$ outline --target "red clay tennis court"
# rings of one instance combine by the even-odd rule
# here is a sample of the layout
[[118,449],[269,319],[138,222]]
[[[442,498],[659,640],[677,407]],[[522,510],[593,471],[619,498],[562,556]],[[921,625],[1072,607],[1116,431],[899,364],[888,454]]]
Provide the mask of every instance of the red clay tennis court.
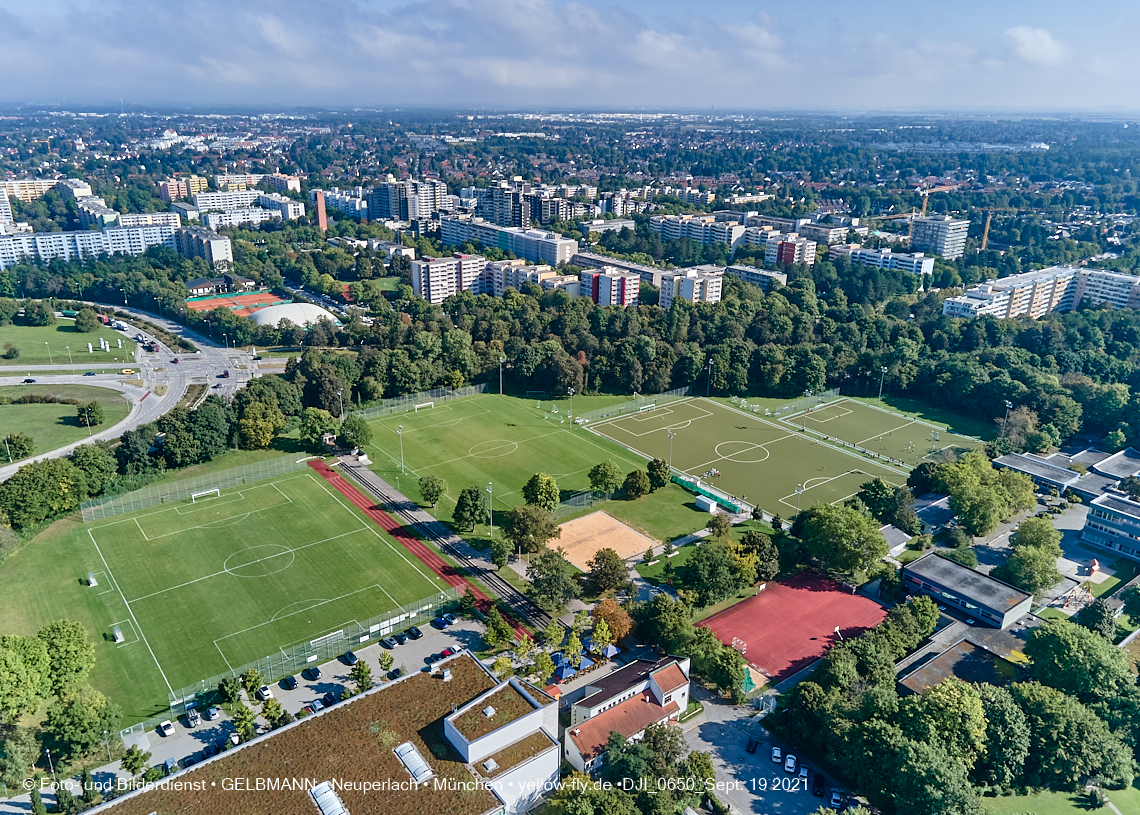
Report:
[[843,589],[838,583],[811,572],[804,572],[782,583],[769,583],[767,588],[756,596],[745,600],[703,621],[700,625],[709,627],[725,645],[744,646],[745,659],[753,666],[768,675],[774,684],[790,677],[822,657],[833,643],[838,641],[834,630],[838,626],[844,638],[851,638],[876,625],[886,616],[886,611],[872,600]]
[[286,302],[283,298],[268,292],[254,292],[254,293],[213,297],[193,298],[185,302],[187,306],[196,311],[207,311],[217,308],[226,308],[241,316],[246,316],[261,308]]

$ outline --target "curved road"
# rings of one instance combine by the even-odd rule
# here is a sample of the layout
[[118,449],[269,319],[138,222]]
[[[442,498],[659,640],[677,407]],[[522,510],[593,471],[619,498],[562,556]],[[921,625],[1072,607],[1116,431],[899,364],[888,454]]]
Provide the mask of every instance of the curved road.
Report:
[[[129,415],[116,425],[95,432],[88,438],[27,459],[0,467],[0,482],[10,477],[22,466],[30,462],[69,455],[79,445],[93,441],[118,438],[125,432],[154,421],[177,405],[192,384],[206,384],[210,392],[229,397],[259,372],[250,354],[239,349],[218,348],[213,341],[168,319],[135,309],[116,306],[117,311],[127,312],[176,336],[184,336],[201,349],[197,353],[175,352],[152,335],[145,324],[134,325],[127,323],[127,329],[119,332],[126,338],[133,339],[140,333],[145,339],[158,341],[159,352],[151,353],[136,347],[136,362],[129,366],[135,371],[134,375],[109,374],[83,375],[86,368],[103,369],[114,367],[115,363],[97,362],[91,365],[44,365],[0,366],[0,386],[22,384],[26,378],[34,378],[37,385],[80,384],[117,390],[130,402]],[[159,395],[154,391],[160,386],[166,386],[165,394]],[[224,370],[230,370],[230,378],[220,378]],[[181,362],[172,363],[176,356]]]

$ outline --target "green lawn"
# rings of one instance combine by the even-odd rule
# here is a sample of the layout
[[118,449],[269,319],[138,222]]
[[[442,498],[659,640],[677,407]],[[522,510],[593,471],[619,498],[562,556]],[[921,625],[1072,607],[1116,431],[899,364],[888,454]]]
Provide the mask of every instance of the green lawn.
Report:
[[1097,597],[1105,597],[1113,592],[1122,585],[1130,581],[1140,573],[1140,564],[1127,558],[1119,558],[1107,566],[1115,572],[1112,576],[1107,578],[1102,582],[1093,584],[1092,593]]
[[[1021,815],[1026,812],[1035,815],[1075,815],[1088,812],[1085,793],[1051,792],[1043,792],[1032,795],[1018,795],[983,799],[986,811],[992,815]],[[1140,812],[1140,778],[1132,786],[1123,790],[1106,790],[1109,800],[1125,815]],[[1113,811],[1106,807],[1100,812],[1107,813]]]
[[[917,399],[884,394],[882,401],[882,405],[891,409],[944,427],[952,433],[989,440],[996,437],[999,429],[994,423],[959,414]],[[847,397],[868,404],[878,404],[878,400],[870,397]]]
[[[734,410],[715,400],[694,399],[673,403],[643,414],[629,415],[589,425],[593,431],[640,451],[646,457],[656,456],[670,461],[675,468],[702,479],[714,468],[721,474],[707,479],[716,487],[788,518],[799,508],[821,501],[835,504],[857,493],[864,482],[876,476],[899,486],[907,480],[903,468],[887,466],[805,436],[769,417]],[[798,486],[803,485],[803,495],[797,495]]]
[[[32,404],[0,404],[0,432],[4,435],[17,432],[25,433],[33,437],[36,445],[32,455],[38,455],[83,439],[89,435],[89,430],[79,424],[75,405],[55,403]],[[103,424],[92,428],[92,432],[111,427],[126,417],[130,409],[129,403],[117,392],[109,389],[82,385],[22,385],[0,388],[0,395],[15,398],[30,394],[58,396],[62,398],[74,398],[84,402],[98,401],[103,407],[105,420]],[[0,461],[7,461],[5,452],[0,448]]]
[[[0,631],[27,634],[59,616],[81,621],[92,633],[98,656],[91,683],[124,707],[126,722],[137,721],[165,710],[169,692],[275,652],[280,647],[312,639],[434,594],[443,583],[314,474],[302,472],[233,489],[199,503],[181,503],[85,525],[65,520],[5,560],[0,570]],[[119,624],[127,640],[120,645],[110,641],[111,627]],[[85,586],[87,572],[95,572],[99,586]]]
[[[0,365],[20,370],[20,366],[44,364],[74,364],[77,369],[93,369],[109,363],[134,361],[135,342],[124,337],[121,333],[101,326],[97,331],[86,333],[78,332],[74,327],[74,319],[57,319],[53,325],[40,327],[11,324],[0,327]],[[9,342],[20,350],[17,359],[4,359],[1,354]],[[98,340],[102,336],[111,346],[111,351],[100,351]],[[88,342],[94,350],[90,354],[87,349]],[[118,340],[122,340],[122,348],[118,347]],[[69,361],[68,346],[71,354]]]
[[671,563],[675,576],[687,565],[689,560],[698,548],[695,544],[688,544],[675,550],[676,554],[672,557],[667,559],[661,555],[657,555],[657,561],[651,565],[640,563],[636,566],[637,572],[652,585],[659,585],[667,581],[666,572],[666,564]]

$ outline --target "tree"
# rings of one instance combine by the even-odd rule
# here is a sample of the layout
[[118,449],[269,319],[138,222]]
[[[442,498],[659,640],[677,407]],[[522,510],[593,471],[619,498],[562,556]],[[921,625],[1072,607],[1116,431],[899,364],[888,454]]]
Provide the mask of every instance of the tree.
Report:
[[24,311],[25,310],[24,320],[27,325],[34,326],[46,326],[54,324],[56,319],[53,311],[49,306],[49,304],[42,301],[29,301],[25,303]]
[[500,655],[494,662],[491,667],[492,672],[501,680],[505,679],[513,674],[513,665],[510,658],[505,655]]
[[662,459],[658,458],[654,458],[649,463],[647,467],[647,473],[650,483],[651,491],[655,491],[668,485],[670,480],[670,469],[668,464]]
[[242,687],[239,679],[231,675],[223,678],[219,683],[218,691],[222,701],[230,703],[239,702]]
[[527,593],[540,607],[549,612],[557,612],[562,610],[570,600],[578,596],[578,589],[571,566],[565,557],[564,550],[560,548],[556,550],[545,549],[532,560],[527,569],[527,578],[530,582]]
[[699,596],[699,603],[703,608],[712,605],[733,595],[741,586],[737,579],[732,556],[724,545],[708,542],[697,548],[686,566],[687,578],[686,582]]
[[367,420],[354,414],[348,416],[341,425],[340,434],[344,441],[346,446],[361,449],[367,446],[373,440],[373,432]]
[[622,481],[619,468],[612,460],[608,459],[590,469],[588,476],[591,487],[594,491],[609,494],[618,489],[621,485]]
[[274,698],[270,698],[263,703],[261,710],[262,717],[269,723],[270,727],[275,729],[280,726],[280,721],[284,711],[279,701]]
[[486,615],[486,627],[483,638],[489,648],[496,649],[503,647],[512,641],[514,637],[514,631],[504,618],[498,608],[492,607]]
[[476,524],[485,523],[488,517],[489,509],[489,496],[481,488],[472,486],[464,489],[459,494],[453,514],[453,520],[460,529],[474,530]]
[[975,782],[1001,790],[1011,789],[1020,781],[1029,751],[1029,731],[1024,712],[1016,703],[1007,689],[984,683],[975,686],[981,699],[986,720],[985,747],[972,771],[972,777]]
[[1073,618],[1075,622],[1102,636],[1110,643],[1115,640],[1116,632],[1116,621],[1112,607],[1102,598],[1097,598],[1080,610]]
[[0,778],[12,789],[18,788],[31,771],[40,753],[39,744],[31,728],[12,727],[0,745],[0,751],[4,756]]
[[240,433],[242,446],[246,449],[265,449],[271,444],[276,436],[287,424],[285,417],[279,408],[275,405],[259,402],[253,402],[247,406],[239,422]]
[[741,538],[741,544],[745,552],[753,554],[756,558],[756,579],[761,582],[766,582],[775,578],[779,571],[779,553],[769,536],[759,531],[749,530],[744,533]]
[[939,555],[967,567],[972,569],[977,567],[978,561],[976,552],[970,547],[938,552]]
[[975,688],[951,677],[919,693],[902,699],[899,706],[900,723],[905,734],[915,741],[940,744],[950,757],[963,763],[969,769],[973,767],[978,757],[985,749],[985,735],[987,722],[981,697]]
[[571,665],[577,665],[583,652],[581,640],[577,632],[572,629],[567,639],[563,652],[565,658]]
[[394,664],[394,656],[390,651],[385,651],[380,654],[379,661],[379,666],[382,672],[386,674],[391,670]]
[[75,448],[69,459],[74,466],[82,472],[85,478],[89,495],[97,495],[102,493],[115,479],[117,472],[117,464],[114,456],[106,443],[83,444]]
[[41,794],[38,788],[33,788],[30,795],[30,803],[32,815],[47,815],[47,809],[42,800]]
[[517,641],[513,651],[515,660],[521,664],[525,664],[536,647],[534,641],[529,634],[524,631],[517,635]]
[[599,594],[616,589],[629,581],[629,571],[625,563],[614,549],[608,547],[596,551],[588,564],[588,574],[587,578],[595,593]]
[[29,457],[35,448],[35,441],[33,437],[27,434],[20,432],[8,433],[5,439],[5,453],[10,455],[12,461],[17,461]]
[[232,723],[238,733],[243,741],[251,740],[256,734],[256,718],[257,714],[243,703],[238,701],[231,716]]
[[820,503],[814,505],[805,511],[802,526],[802,540],[810,555],[831,570],[844,574],[852,574],[858,570],[865,570],[873,563],[887,554],[889,548],[874,519],[848,506],[836,506]]
[[1032,517],[1022,521],[1015,532],[1011,535],[1009,540],[1011,548],[1015,550],[1031,547],[1054,553],[1054,557],[1060,557],[1062,553],[1060,546],[1062,535],[1060,531],[1055,528],[1049,519]]
[[463,591],[458,600],[458,609],[461,615],[467,617],[471,617],[475,611],[477,606],[476,599],[469,585],[465,585]]
[[311,445],[318,445],[323,435],[328,432],[333,432],[337,430],[339,425],[339,420],[328,411],[314,407],[307,407],[302,410],[300,418],[300,439]]
[[719,512],[715,512],[710,518],[706,527],[710,532],[712,537],[722,541],[731,533],[732,523],[731,519],[726,514]]
[[96,313],[92,308],[83,308],[76,314],[74,326],[77,331],[83,333],[89,333],[98,330],[101,324],[97,318]]
[[26,677],[29,692],[36,698],[45,699],[52,695],[51,672],[51,663],[46,644],[43,640],[36,636],[7,635],[0,638],[0,650],[9,651],[18,656],[21,662],[21,667]]
[[440,499],[448,491],[448,483],[443,479],[434,475],[427,475],[419,478],[419,487],[421,495],[424,501],[434,508]]
[[560,500],[560,493],[557,483],[554,478],[544,473],[535,473],[522,488],[522,494],[527,504],[544,508],[549,512],[554,512]]
[[640,497],[647,494],[651,491],[651,485],[647,474],[641,470],[633,470],[627,474],[623,484],[624,492],[628,500],[635,500]]
[[130,775],[135,776],[139,775],[147,766],[152,756],[150,752],[141,750],[137,745],[131,745],[127,750],[121,760],[121,767],[127,771]]
[[0,710],[7,718],[14,719],[25,713],[34,712],[41,699],[36,686],[29,677],[21,656],[13,651],[5,648],[0,648]]
[[41,521],[75,511],[88,494],[86,481],[82,472],[66,459],[47,459],[25,465],[0,486],[0,508],[7,514],[10,524],[17,528],[33,525]]
[[1063,577],[1057,569],[1055,556],[1050,552],[1034,547],[1024,547],[1014,551],[1006,562],[993,569],[991,576],[1008,583],[1022,590],[1036,595],[1056,585]]
[[1089,703],[1102,698],[1110,698],[1116,695],[1121,687],[1135,682],[1128,666],[1127,654],[1100,635],[1067,620],[1048,620],[1045,624],[1032,629],[1024,649],[1025,655],[1031,659],[1030,674],[1035,680]]
[[360,693],[372,688],[374,684],[371,668],[366,660],[360,659],[352,666],[350,673],[350,677],[356,686],[357,693]]
[[555,670],[555,666],[549,654],[545,651],[541,651],[535,656],[534,667],[534,672],[538,678],[539,684],[545,684],[553,674]]
[[96,400],[90,402],[81,404],[76,407],[78,423],[83,427],[92,427],[100,425],[105,421],[105,417],[102,404]]
[[249,668],[240,675],[240,677],[243,687],[247,694],[252,698],[256,692],[265,682],[264,678],[260,671],[256,668]]
[[42,627],[36,635],[45,645],[50,662],[50,682],[52,691],[61,697],[85,681],[95,661],[95,648],[88,640],[87,631],[80,623],[68,620],[57,620]]
[[543,643],[548,648],[559,648],[566,634],[566,628],[556,618],[552,618],[551,622],[547,625],[543,632]]
[[866,506],[868,511],[878,520],[887,523],[884,519],[891,504],[895,488],[887,483],[882,479],[877,477],[862,484],[860,490],[856,496]]
[[674,600],[664,593],[658,593],[648,602],[636,606],[634,616],[637,622],[640,637],[643,641],[656,643],[667,652],[674,653],[681,651],[694,636],[691,607],[682,600]]
[[516,507],[507,513],[507,522],[503,529],[503,533],[513,546],[526,552],[538,552],[545,549],[549,541],[559,539],[561,535],[561,529],[545,506],[532,503],[527,503]]
[[614,639],[608,625],[604,619],[598,619],[595,625],[594,629],[591,635],[591,650],[596,653],[600,654],[605,648],[613,643]]
[[613,598],[604,598],[593,608],[593,616],[595,627],[601,622],[605,622],[612,636],[612,642],[617,643],[626,637],[632,629],[632,621],[629,614]]
[[54,737],[67,745],[67,754],[74,758],[86,755],[102,745],[105,732],[118,733],[122,713],[118,705],[109,702],[103,694],[85,685],[73,689],[54,703],[48,710],[47,729]]
[[491,551],[491,559],[496,568],[501,569],[506,566],[513,550],[511,542],[504,538],[493,538],[490,545]]
[[1140,477],[1132,475],[1121,480],[1119,484],[1120,489],[1126,492],[1129,498],[1134,501],[1140,501]]

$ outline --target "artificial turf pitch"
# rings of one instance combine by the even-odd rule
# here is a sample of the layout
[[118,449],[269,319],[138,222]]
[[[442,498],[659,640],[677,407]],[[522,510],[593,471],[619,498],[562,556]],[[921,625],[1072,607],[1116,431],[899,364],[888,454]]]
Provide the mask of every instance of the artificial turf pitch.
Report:
[[[7,560],[0,589],[20,591],[12,582],[26,576],[22,561],[35,562],[36,596],[28,599],[29,609],[4,614],[5,629],[28,633],[58,616],[82,620],[99,639],[94,684],[124,706],[128,719],[148,715],[154,703],[166,701],[169,692],[263,657],[295,642],[313,639],[353,621],[362,621],[435,594],[444,583],[313,474],[301,473],[221,491],[220,496],[125,515],[110,521],[80,526],[63,538],[44,542]],[[113,644],[109,636],[114,625],[119,625],[126,641]],[[94,572],[98,586],[85,586],[87,573]]]
[[897,486],[904,483],[908,474],[903,468],[869,460],[851,451],[831,445],[771,419],[733,409],[711,400],[692,399],[590,425],[590,430],[649,456],[670,460],[673,467],[766,510],[786,516],[817,502],[836,503],[856,494],[863,483],[877,476]]

